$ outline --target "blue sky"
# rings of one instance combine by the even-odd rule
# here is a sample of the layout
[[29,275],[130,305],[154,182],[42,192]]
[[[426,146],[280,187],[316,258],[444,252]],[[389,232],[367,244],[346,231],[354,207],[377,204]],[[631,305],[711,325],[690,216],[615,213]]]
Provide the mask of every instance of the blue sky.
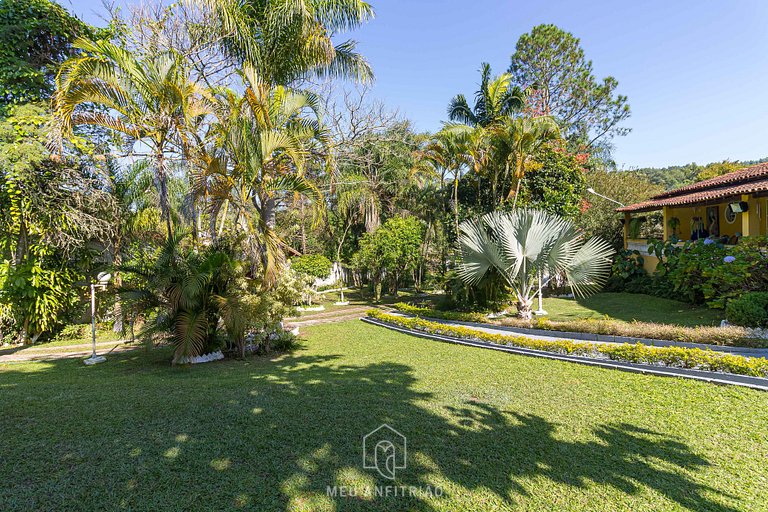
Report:
[[[601,1],[419,0],[370,0],[376,9],[377,18],[350,36],[360,42],[360,49],[372,64],[377,77],[374,94],[414,122],[418,130],[438,130],[450,98],[461,91],[469,96],[476,90],[480,62],[489,61],[497,74],[506,71],[518,37],[539,23],[554,23],[579,37],[599,79],[610,74],[619,80],[619,92],[628,96],[633,115],[625,124],[633,130],[630,135],[615,139],[615,160],[620,167],[665,166],[692,162],[704,163],[726,159],[756,159],[768,155],[768,1],[680,1]],[[99,23],[96,14],[103,11],[100,0],[61,0],[63,4],[91,23]]]

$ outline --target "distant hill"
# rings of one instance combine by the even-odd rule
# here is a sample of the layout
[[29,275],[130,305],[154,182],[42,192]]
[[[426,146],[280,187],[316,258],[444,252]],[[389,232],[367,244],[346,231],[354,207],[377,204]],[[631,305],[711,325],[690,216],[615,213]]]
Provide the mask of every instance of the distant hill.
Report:
[[755,160],[733,161],[726,160],[721,162],[715,162],[704,165],[694,163],[678,166],[673,166],[662,168],[642,168],[630,171],[626,171],[647,177],[653,183],[663,186],[667,191],[705,179],[720,175],[744,167],[768,161],[768,157]]

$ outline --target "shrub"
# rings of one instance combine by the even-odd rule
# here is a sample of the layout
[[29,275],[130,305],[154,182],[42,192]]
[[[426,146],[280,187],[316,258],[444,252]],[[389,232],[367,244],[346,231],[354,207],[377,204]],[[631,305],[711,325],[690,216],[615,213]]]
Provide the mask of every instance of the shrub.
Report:
[[611,271],[611,275],[606,284],[603,291],[614,292],[618,292],[627,291],[631,293],[644,293],[638,290],[645,290],[649,288],[650,279],[643,266],[644,260],[640,252],[636,250],[627,250],[621,249],[615,256]]
[[387,314],[377,310],[369,310],[367,316],[395,325],[414,330],[428,333],[482,341],[503,345],[563,354],[596,357],[602,356],[617,361],[644,364],[661,364],[666,366],[714,371],[761,377],[768,377],[768,358],[751,358],[695,348],[675,347],[654,347],[641,344],[615,344],[611,343],[599,344],[562,340],[551,341],[525,337],[487,333],[468,327],[449,325],[429,321],[419,318],[408,318]]
[[766,341],[749,339],[749,334],[743,327],[733,326],[725,328],[704,326],[696,327],[685,327],[676,325],[645,322],[624,322],[611,319],[580,319],[564,321],[554,321],[540,317],[530,321],[509,317],[502,318],[491,321],[483,313],[467,313],[452,311],[439,311],[428,308],[398,303],[393,306],[402,312],[416,316],[437,318],[454,321],[476,322],[522,328],[532,328],[563,332],[575,332],[638,338],[643,338],[718,345],[755,346],[764,346]]
[[679,246],[672,242],[650,242],[649,252],[661,259],[651,279],[651,286],[635,288],[626,285],[625,291],[640,291],[663,297],[674,298],[696,304],[706,304],[712,308],[723,309],[730,299],[738,297],[747,292],[764,290],[768,288],[768,255],[763,251],[768,243],[768,237],[746,237],[741,239],[737,245],[727,247],[718,241],[704,240],[689,242]]
[[333,264],[326,256],[317,254],[309,254],[300,256],[291,259],[291,269],[298,273],[321,279],[327,278],[331,272]]
[[768,327],[768,292],[753,292],[745,294],[738,298],[729,301],[726,308],[726,317],[729,322],[733,324],[748,327]]

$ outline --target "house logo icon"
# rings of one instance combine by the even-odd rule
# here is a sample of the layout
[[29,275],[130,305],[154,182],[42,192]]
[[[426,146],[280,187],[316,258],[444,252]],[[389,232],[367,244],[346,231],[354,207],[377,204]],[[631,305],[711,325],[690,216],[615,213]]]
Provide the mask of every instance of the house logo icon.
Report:
[[387,424],[383,424],[363,437],[363,468],[368,469],[376,469],[381,476],[391,480],[395,479],[396,470],[406,469],[407,447],[407,441],[405,436]]

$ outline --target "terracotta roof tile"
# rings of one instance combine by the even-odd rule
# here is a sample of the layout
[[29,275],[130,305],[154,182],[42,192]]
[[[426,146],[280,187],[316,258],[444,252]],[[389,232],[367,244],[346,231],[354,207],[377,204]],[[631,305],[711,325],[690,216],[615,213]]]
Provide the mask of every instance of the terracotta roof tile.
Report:
[[618,212],[640,212],[657,210],[667,206],[678,206],[698,203],[768,190],[768,161],[736,171],[659,194],[647,201],[618,208]]
[[749,194],[759,192],[768,191],[768,176],[764,179],[717,188],[711,190],[697,191],[671,197],[664,197],[660,199],[653,199],[640,203],[623,207],[616,209],[620,212],[641,212],[657,210],[661,209],[666,206],[680,206],[739,196],[743,194]]
[[659,199],[678,195],[697,190],[708,189],[714,187],[747,181],[764,177],[768,177],[768,162],[765,162],[729,173],[685,186],[654,196],[653,199]]

